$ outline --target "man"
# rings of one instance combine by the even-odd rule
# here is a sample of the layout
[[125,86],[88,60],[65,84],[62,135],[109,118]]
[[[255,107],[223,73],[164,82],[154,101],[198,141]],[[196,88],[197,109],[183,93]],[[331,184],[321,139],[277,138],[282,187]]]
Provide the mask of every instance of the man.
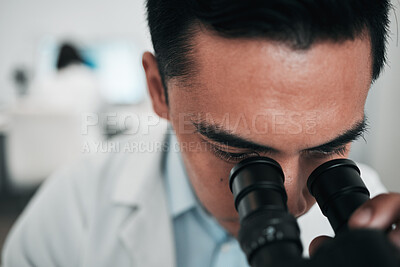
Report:
[[[229,170],[242,159],[256,155],[267,156],[278,161],[284,170],[289,211],[300,220],[304,244],[317,235],[329,233],[306,187],[307,178],[313,169],[329,159],[348,157],[351,142],[365,131],[364,105],[371,84],[378,76],[384,62],[388,1],[281,1],[205,1],[149,0],[147,4],[149,25],[155,52],[143,54],[143,63],[154,111],[169,122],[173,130],[164,143],[164,132],[153,129],[139,138],[145,144],[167,144],[167,149],[150,148],[146,153],[115,153],[58,174],[43,187],[12,232],[5,249],[5,266],[247,266],[235,238],[239,228],[238,217],[228,185]],[[352,216],[349,223],[351,227],[368,227],[386,229],[400,220],[400,195],[391,193],[378,196],[369,201]],[[384,190],[370,169],[363,167],[363,177],[370,190],[376,194]],[[396,229],[387,233],[394,243],[400,244],[400,231]],[[322,237],[314,240],[310,249],[315,250],[322,241]]]

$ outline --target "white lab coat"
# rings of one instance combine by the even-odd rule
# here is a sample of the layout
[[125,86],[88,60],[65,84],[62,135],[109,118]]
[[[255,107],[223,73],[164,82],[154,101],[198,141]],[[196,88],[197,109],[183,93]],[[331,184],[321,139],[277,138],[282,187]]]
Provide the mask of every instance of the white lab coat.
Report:
[[[126,152],[106,153],[82,162],[72,168],[65,169],[57,173],[45,183],[13,228],[6,242],[3,253],[4,267],[48,266],[99,267],[176,267],[172,224],[166,202],[166,195],[161,172],[161,152],[158,145],[148,147],[147,152],[132,153]],[[306,252],[309,243],[316,235],[333,233],[316,205],[299,220]],[[157,129],[152,129],[150,133],[130,140],[130,142],[137,142],[139,137],[142,143],[160,144],[164,141],[166,124],[161,122]],[[374,195],[385,190],[371,169],[361,166],[365,182]]]

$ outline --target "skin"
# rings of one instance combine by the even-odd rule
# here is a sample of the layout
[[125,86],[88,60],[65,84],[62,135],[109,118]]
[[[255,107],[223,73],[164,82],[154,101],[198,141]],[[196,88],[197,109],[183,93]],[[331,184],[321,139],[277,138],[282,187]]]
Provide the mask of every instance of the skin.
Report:
[[[143,56],[143,63],[154,110],[159,116],[168,120],[175,130],[181,149],[188,176],[198,198],[204,207],[227,231],[236,236],[239,229],[238,215],[233,204],[233,198],[228,185],[230,169],[240,160],[234,159],[223,159],[214,152],[215,148],[232,153],[244,153],[245,157],[257,154],[275,159],[282,166],[285,176],[285,186],[288,196],[288,209],[297,218],[308,211],[316,201],[308,192],[306,182],[309,175],[317,166],[331,159],[348,157],[350,143],[346,144],[345,151],[334,153],[305,152],[305,150],[329,142],[351,128],[364,118],[364,106],[371,82],[371,48],[368,38],[356,38],[355,40],[338,43],[327,41],[317,43],[305,51],[292,50],[284,44],[267,40],[243,39],[225,39],[204,30],[198,32],[194,39],[194,58],[197,70],[189,84],[177,78],[170,79],[167,84],[170,103],[166,104],[163,86],[154,56],[147,51]],[[353,227],[372,227],[384,229],[400,219],[400,196],[393,193],[368,201],[364,206],[370,208],[371,219],[362,225],[361,207],[352,218],[349,224]],[[197,132],[192,122],[200,119],[260,145],[271,147],[275,151],[259,153],[243,148],[239,149],[214,142]],[[320,244],[323,238],[318,238],[311,246],[311,251]],[[391,234],[393,241],[399,243],[399,233]],[[189,145],[208,145],[199,147]]]

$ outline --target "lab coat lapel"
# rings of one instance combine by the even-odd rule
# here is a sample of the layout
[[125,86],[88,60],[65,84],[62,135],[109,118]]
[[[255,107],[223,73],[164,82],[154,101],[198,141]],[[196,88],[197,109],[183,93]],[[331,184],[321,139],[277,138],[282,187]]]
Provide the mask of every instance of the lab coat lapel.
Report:
[[154,185],[148,195],[147,199],[145,199],[146,203],[136,209],[122,228],[120,233],[120,237],[133,260],[133,266],[138,267],[175,267],[175,252],[172,231],[172,227],[167,207],[164,186],[161,181]]
[[162,120],[159,125],[148,134],[140,137],[138,141],[149,145],[146,152],[137,153],[133,153],[127,163],[117,183],[113,198],[115,204],[120,205],[131,206],[132,213],[121,227],[119,234],[119,238],[131,257],[133,267],[175,267],[175,248],[174,244],[172,223],[168,208],[167,199],[161,168],[162,160],[162,148],[164,144],[167,131],[167,124]]

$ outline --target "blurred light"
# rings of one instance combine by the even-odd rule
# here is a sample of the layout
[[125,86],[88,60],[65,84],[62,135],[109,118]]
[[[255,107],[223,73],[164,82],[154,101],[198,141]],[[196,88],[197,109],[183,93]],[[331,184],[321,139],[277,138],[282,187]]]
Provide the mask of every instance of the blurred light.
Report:
[[96,70],[101,86],[102,94],[107,101],[113,104],[132,104],[140,102],[144,98],[144,94],[146,86],[143,71],[141,65],[141,55],[139,50],[126,42],[109,42],[111,43],[101,45],[94,49],[94,59]]

